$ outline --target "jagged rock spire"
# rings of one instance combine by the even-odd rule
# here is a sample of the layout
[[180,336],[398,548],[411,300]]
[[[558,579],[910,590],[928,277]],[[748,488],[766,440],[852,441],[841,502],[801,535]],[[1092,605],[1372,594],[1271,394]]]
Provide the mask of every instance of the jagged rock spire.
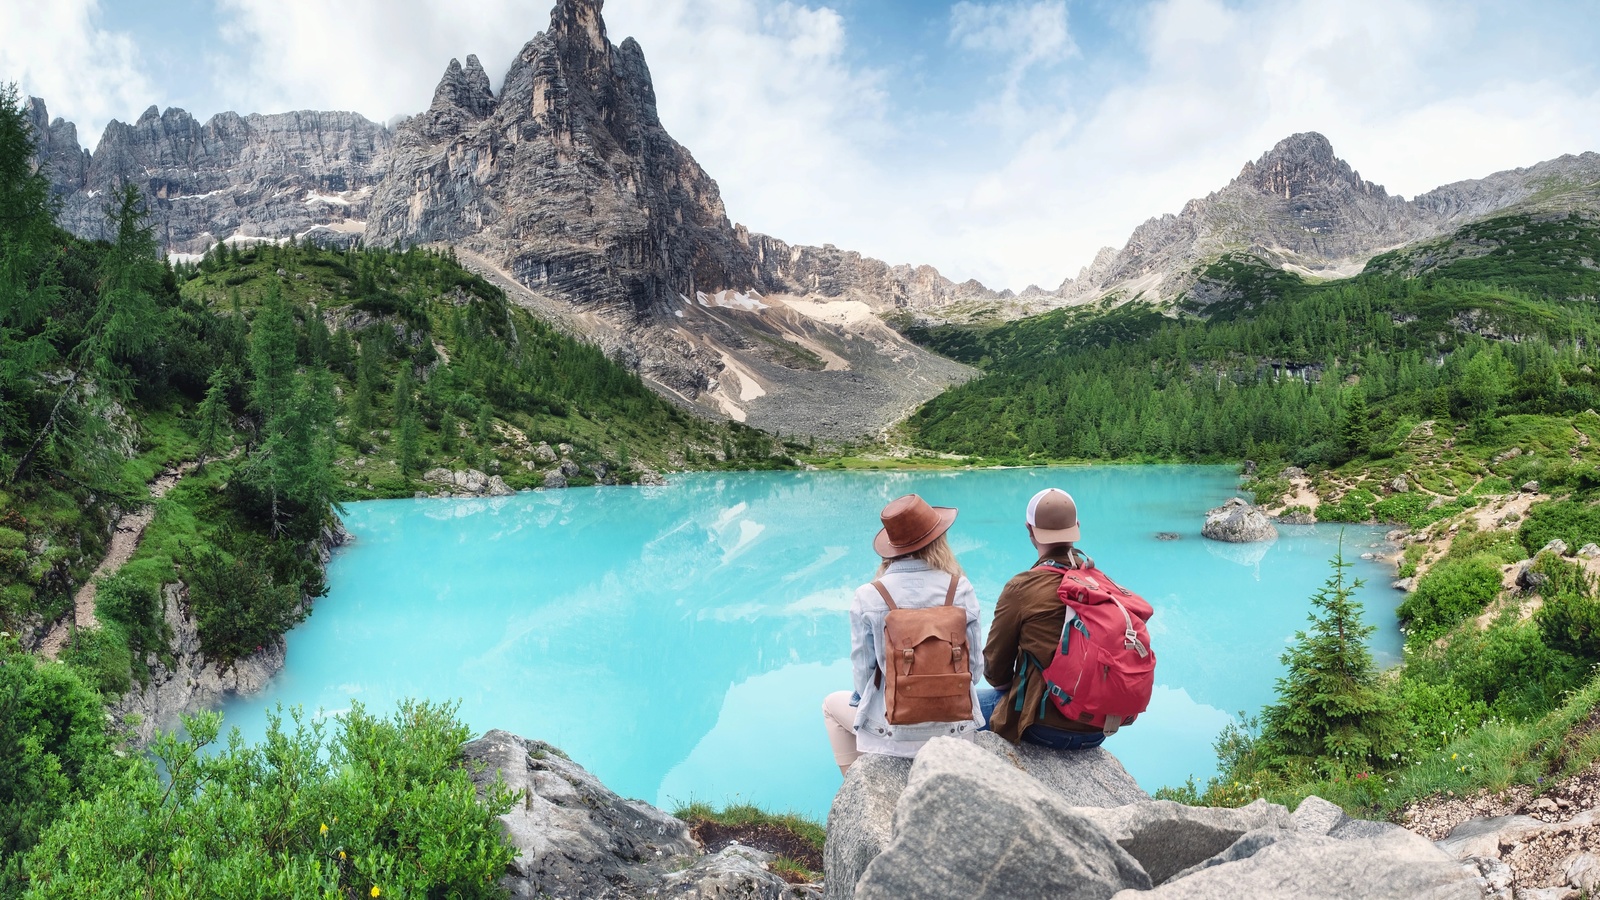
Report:
[[[569,53],[577,50],[581,57],[593,54],[603,57],[608,56],[610,47],[602,14],[603,0],[559,0],[552,11],[549,35],[558,45],[567,48]],[[586,58],[572,59],[581,68],[586,68],[591,64]]]
[[451,59],[436,89],[430,109],[436,113],[455,109],[463,111],[475,118],[482,118],[493,112],[495,102],[487,76],[475,55],[468,55],[465,69],[456,58]]

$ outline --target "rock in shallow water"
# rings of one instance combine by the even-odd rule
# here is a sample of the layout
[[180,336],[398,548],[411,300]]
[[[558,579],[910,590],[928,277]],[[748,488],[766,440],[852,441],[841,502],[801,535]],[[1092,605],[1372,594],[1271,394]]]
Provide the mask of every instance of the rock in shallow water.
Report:
[[1275,540],[1278,535],[1270,517],[1259,507],[1247,503],[1239,498],[1232,498],[1221,506],[1207,512],[1202,532],[1204,537],[1214,540],[1235,543],[1249,543]]

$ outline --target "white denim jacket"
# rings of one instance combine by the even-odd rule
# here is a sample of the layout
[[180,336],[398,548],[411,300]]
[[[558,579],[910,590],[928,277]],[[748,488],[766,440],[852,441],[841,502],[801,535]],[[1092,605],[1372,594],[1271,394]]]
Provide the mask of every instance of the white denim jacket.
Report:
[[[886,719],[885,698],[874,674],[883,666],[884,630],[888,607],[870,582],[856,589],[850,612],[852,645],[851,658],[857,711],[854,726],[861,751],[913,757],[924,741],[940,735],[970,736],[984,724],[975,689],[982,679],[983,661],[978,599],[970,582],[963,576],[959,581],[953,604],[966,610],[968,650],[973,682],[971,719],[957,722],[891,726]],[[893,561],[880,579],[900,608],[917,608],[942,604],[948,591],[950,575],[917,558]]]

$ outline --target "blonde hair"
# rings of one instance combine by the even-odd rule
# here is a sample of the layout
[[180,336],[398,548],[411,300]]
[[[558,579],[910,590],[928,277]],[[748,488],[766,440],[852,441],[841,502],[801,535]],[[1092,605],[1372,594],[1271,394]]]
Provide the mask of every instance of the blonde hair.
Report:
[[946,539],[946,535],[942,533],[934,540],[924,547],[910,553],[896,557],[883,559],[876,572],[875,578],[883,575],[891,563],[898,560],[913,559],[921,559],[932,568],[960,578],[964,573]]

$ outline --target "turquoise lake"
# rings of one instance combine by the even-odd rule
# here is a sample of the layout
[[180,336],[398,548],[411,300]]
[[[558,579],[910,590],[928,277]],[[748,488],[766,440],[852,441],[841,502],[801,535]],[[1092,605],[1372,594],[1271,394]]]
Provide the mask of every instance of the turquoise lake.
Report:
[[[848,600],[877,564],[869,545],[883,504],[913,490],[935,504],[961,508],[950,540],[983,602],[985,627],[1002,584],[1033,560],[1021,519],[1028,497],[1047,485],[1069,490],[1079,502],[1084,548],[1105,571],[1152,602],[1158,685],[1149,713],[1106,743],[1146,790],[1215,774],[1211,740],[1240,710],[1254,712],[1271,699],[1282,653],[1306,622],[1310,597],[1329,575],[1340,526],[1284,527],[1273,544],[1225,545],[1199,537],[1204,512],[1234,494],[1237,478],[1230,467],[1169,466],[1030,469],[916,473],[756,473],[679,475],[668,486],[570,489],[483,500],[394,500],[351,504],[344,519],[354,539],[329,566],[330,593],[288,637],[288,666],[265,692],[225,707],[225,722],[257,741],[275,704],[333,716],[357,701],[385,716],[405,697],[460,701],[460,715],[476,732],[498,727],[557,745],[620,793],[670,808],[681,800],[742,801],[824,817],[840,779],[823,732],[819,703],[826,692],[849,688]],[[1393,663],[1401,650],[1389,567],[1358,558],[1382,544],[1381,528],[1344,527],[1345,556],[1354,562],[1379,663]]]

